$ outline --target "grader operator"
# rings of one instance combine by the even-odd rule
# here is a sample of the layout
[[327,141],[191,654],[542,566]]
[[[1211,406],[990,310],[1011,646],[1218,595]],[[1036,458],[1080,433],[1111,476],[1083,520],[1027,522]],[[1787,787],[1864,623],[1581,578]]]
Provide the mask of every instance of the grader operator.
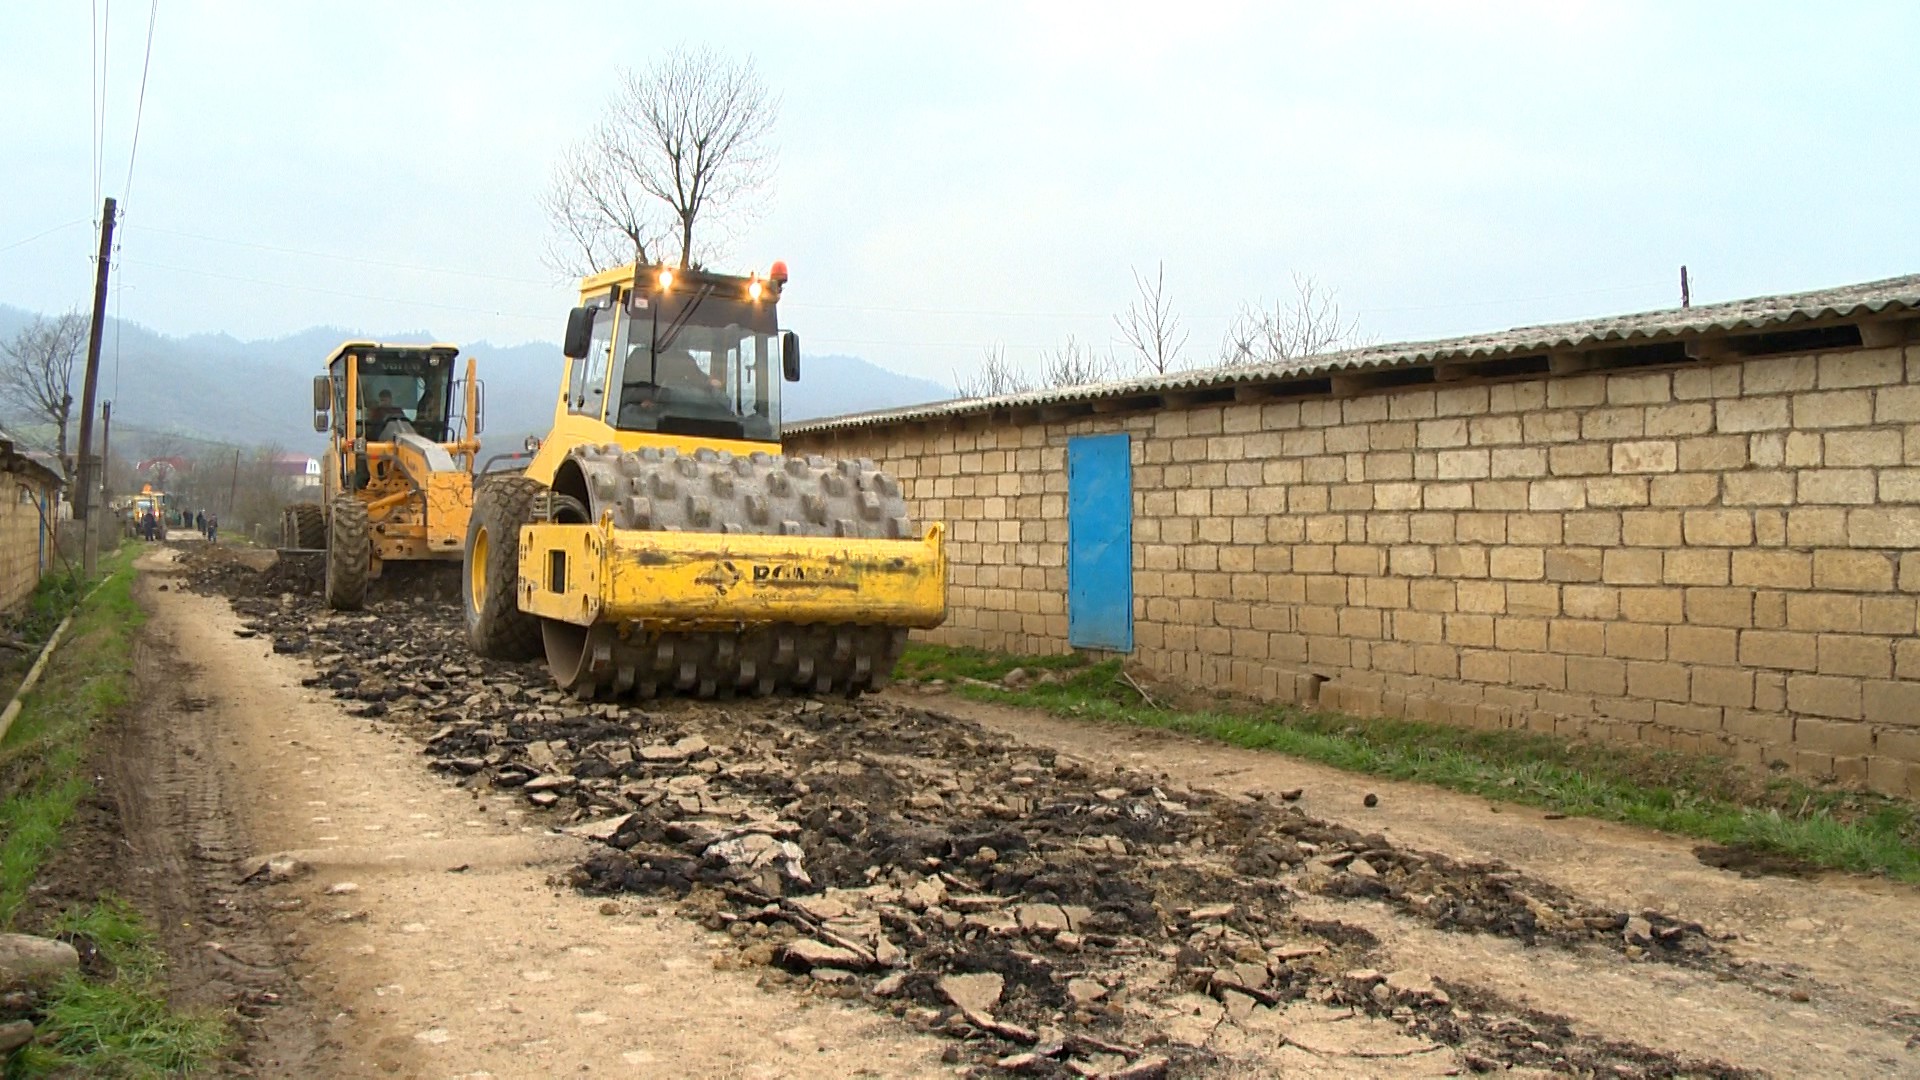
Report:
[[[459,347],[450,344],[410,345],[358,341],[341,344],[326,360],[327,373],[314,379],[314,429],[330,435],[322,467],[322,501],[293,504],[283,510],[283,547],[325,551],[325,600],[335,610],[357,610],[364,605],[369,579],[380,576],[387,562],[453,562],[460,559],[473,501],[472,465],[480,449],[483,397],[472,356],[467,359],[464,382],[454,379]],[[463,398],[463,412],[452,411],[454,398]]]
[[944,618],[946,567],[942,525],[913,530],[900,484],[870,463],[780,453],[780,385],[799,378],[798,339],[777,329],[776,306],[788,273],[777,263],[764,279],[634,264],[585,278],[567,326],[564,376],[552,428],[522,475],[491,480],[477,495],[466,542],[464,603],[467,633],[475,651],[498,658],[527,659],[543,653],[555,681],[580,697],[861,692],[884,685],[905,646],[908,629],[937,626]]

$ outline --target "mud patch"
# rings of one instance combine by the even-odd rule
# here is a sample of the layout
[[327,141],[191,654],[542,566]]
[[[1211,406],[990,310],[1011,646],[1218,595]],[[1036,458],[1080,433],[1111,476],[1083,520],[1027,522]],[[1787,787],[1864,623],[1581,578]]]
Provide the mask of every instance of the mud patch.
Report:
[[1824,869],[1806,861],[1778,853],[1759,850],[1746,845],[1728,845],[1702,844],[1693,849],[1694,855],[1704,865],[1736,872],[1745,877],[1771,875],[1798,878],[1815,878],[1827,873]]

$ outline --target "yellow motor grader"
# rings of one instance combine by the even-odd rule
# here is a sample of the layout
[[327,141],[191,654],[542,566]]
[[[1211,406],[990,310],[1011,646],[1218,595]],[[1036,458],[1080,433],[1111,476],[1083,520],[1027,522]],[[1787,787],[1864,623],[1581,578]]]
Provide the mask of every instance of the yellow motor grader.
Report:
[[[325,601],[331,609],[356,610],[364,605],[369,579],[379,577],[386,562],[456,561],[461,558],[473,501],[472,467],[480,448],[483,396],[472,356],[467,359],[463,381],[454,378],[459,347],[449,344],[418,345],[349,341],[334,349],[313,385],[314,428],[330,436],[321,471],[322,501],[291,504],[283,510],[282,547],[294,550],[325,550]],[[452,412],[454,399],[463,398],[463,412]]]
[[788,274],[777,262],[768,275],[739,276],[634,264],[585,278],[565,331],[565,369],[553,424],[522,476],[493,478],[478,492],[466,536],[463,595],[467,635],[476,652],[501,659],[544,657],[557,683],[581,697],[861,692],[884,685],[905,646],[908,629],[937,626],[945,617],[946,559],[941,524],[914,530],[899,483],[869,462],[781,454],[780,386],[799,377],[798,340],[777,328],[776,305]]

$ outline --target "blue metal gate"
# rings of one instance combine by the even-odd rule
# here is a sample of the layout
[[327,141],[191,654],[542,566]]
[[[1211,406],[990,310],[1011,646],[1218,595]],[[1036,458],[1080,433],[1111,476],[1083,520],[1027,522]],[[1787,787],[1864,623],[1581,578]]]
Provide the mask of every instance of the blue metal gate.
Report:
[[1069,642],[1073,647],[1132,652],[1132,503],[1129,435],[1121,434],[1075,437],[1068,443],[1068,594]]

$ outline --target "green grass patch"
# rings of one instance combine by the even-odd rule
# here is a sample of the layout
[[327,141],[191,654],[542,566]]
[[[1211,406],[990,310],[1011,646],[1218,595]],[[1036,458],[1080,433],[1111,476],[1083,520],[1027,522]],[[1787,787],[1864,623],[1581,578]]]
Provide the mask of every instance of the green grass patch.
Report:
[[89,788],[84,766],[89,734],[130,700],[132,635],[145,617],[132,596],[131,552],[122,551],[106,563],[104,583],[76,610],[74,621],[0,747],[0,928],[9,928],[41,863],[58,842],[61,829]]
[[[909,648],[897,672],[902,679],[946,680],[969,699],[1033,708],[1066,717],[1172,730],[1252,749],[1270,750],[1359,773],[1422,783],[1566,814],[1623,822],[1797,860],[1815,867],[1877,874],[1920,883],[1920,808],[1899,800],[1764,776],[1717,758],[1511,731],[1486,731],[1426,723],[1306,711],[1219,696],[1168,693],[1142,683],[1153,703],[1125,680],[1119,660],[1093,661],[1083,656],[1019,657],[917,644]],[[1018,667],[1037,679],[1017,689],[993,684]]]
[[[85,766],[91,734],[125,707],[131,698],[133,641],[145,616],[133,597],[133,546],[103,557],[100,588],[85,594],[65,576],[47,578],[25,620],[43,640],[70,610],[75,618],[0,747],[0,928],[14,928],[32,883],[91,784]],[[6,1062],[6,1077],[73,1076],[132,1078],[175,1076],[190,1072],[221,1049],[229,1037],[218,1017],[175,1013],[164,1000],[164,958],[135,911],[114,899],[103,899],[89,909],[69,911],[39,931],[72,939],[89,959],[86,973],[67,976],[36,1004],[36,1040]]]
[[85,910],[70,911],[49,930],[98,955],[89,967],[107,969],[107,978],[68,975],[49,995],[39,1020],[35,1041],[12,1059],[7,1069],[8,1080],[55,1075],[124,1078],[154,1078],[189,1074],[223,1048],[229,1038],[225,1026],[216,1016],[178,1013],[167,1007],[162,980],[165,961],[137,912],[110,897]]

